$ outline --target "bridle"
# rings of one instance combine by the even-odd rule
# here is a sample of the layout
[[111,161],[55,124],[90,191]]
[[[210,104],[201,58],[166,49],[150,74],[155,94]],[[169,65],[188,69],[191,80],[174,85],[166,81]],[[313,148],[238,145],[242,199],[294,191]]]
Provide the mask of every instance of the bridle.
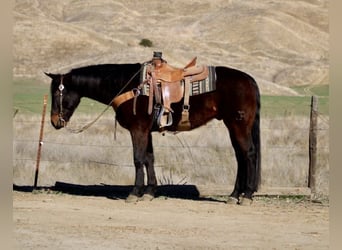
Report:
[[[62,106],[63,100],[63,91],[65,88],[63,82],[63,75],[61,75],[61,78],[60,83],[58,88],[59,90],[60,105],[59,103],[60,108],[59,115],[58,113],[59,120],[62,124],[65,129],[72,133],[81,133],[92,125],[109,109],[112,105],[114,98],[121,94],[123,91],[130,83],[141,71],[144,67],[140,67],[140,68],[128,81],[122,88],[113,98],[103,111],[92,121],[84,126],[78,129],[73,129],[66,126],[67,124],[63,117],[63,104]],[[116,123],[116,118],[115,121]]]
[[62,122],[64,128],[65,127],[66,123],[66,122],[63,117],[63,91],[65,87],[64,88],[63,79],[63,74],[61,77],[61,80],[58,88],[59,90],[60,107],[60,108],[58,116],[60,121]]

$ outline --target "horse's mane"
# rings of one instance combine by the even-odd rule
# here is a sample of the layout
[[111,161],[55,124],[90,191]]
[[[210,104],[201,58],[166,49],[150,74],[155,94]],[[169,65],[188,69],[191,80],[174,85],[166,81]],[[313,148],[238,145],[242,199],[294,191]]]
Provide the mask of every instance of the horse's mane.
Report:
[[[131,77],[139,71],[141,67],[141,64],[138,63],[134,64],[105,64],[91,65],[83,67],[77,68],[72,69],[67,75],[71,76],[71,81],[72,85],[69,87],[84,91],[84,96],[90,97],[97,93],[97,95],[104,97],[105,102],[112,98],[115,93],[119,92],[124,87]],[[140,81],[140,73],[136,76],[139,77],[131,84],[138,85]]]
[[135,64],[105,64],[91,65],[72,69],[69,73],[72,75],[85,76],[95,76],[99,77],[103,76],[104,77],[109,75],[107,74],[113,74],[113,73],[117,74],[119,72],[125,73],[126,72],[130,72],[133,70],[138,70],[141,66],[141,64],[137,63]]

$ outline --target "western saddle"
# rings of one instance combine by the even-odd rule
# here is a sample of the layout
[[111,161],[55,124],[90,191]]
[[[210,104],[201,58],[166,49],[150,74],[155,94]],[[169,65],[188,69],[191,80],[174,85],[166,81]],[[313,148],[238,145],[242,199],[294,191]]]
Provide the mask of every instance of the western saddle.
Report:
[[[162,58],[162,52],[154,52],[152,60],[145,63],[144,74],[142,78],[144,79],[138,88],[138,91],[130,91],[122,94],[113,99],[114,110],[121,104],[129,99],[136,98],[141,94],[149,96],[148,114],[152,114],[153,110],[155,113],[156,121],[160,131],[164,127],[169,126],[173,124],[172,113],[174,112],[171,107],[171,103],[178,103],[184,98],[183,103],[183,107],[181,119],[177,126],[178,131],[191,130],[191,124],[189,118],[189,111],[190,107],[189,102],[191,84],[194,82],[206,79],[208,77],[209,71],[207,66],[197,66],[196,61],[197,57],[193,58],[184,68],[177,68],[170,65]],[[135,113],[135,106],[132,111]]]

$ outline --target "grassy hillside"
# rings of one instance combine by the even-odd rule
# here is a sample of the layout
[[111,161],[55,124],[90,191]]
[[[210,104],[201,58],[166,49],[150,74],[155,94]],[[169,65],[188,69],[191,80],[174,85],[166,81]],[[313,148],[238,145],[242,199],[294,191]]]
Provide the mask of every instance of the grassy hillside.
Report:
[[[13,73],[15,78],[20,77],[30,78],[45,82],[49,81],[42,71],[65,72],[75,67],[92,64],[105,63],[143,62],[150,59],[154,50],[163,51],[165,59],[174,66],[183,66],[196,55],[200,64],[223,65],[237,68],[247,72],[255,77],[260,86],[262,93],[266,95],[299,95],[293,86],[306,86],[328,84],[328,52],[329,48],[328,9],[328,0],[304,1],[281,0],[271,1],[257,0],[253,1],[223,0],[199,0],[161,2],[156,0],[146,1],[120,0],[116,1],[100,0],[52,0],[48,1],[38,0],[16,0],[14,8],[13,49],[14,64]],[[142,39],[149,39],[153,44],[152,48],[139,45]]]

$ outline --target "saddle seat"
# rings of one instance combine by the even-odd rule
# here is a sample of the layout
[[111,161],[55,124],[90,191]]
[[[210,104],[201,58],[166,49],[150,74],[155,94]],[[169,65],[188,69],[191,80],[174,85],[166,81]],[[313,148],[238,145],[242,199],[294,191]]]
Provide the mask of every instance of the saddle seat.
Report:
[[165,61],[163,60],[157,59],[152,61],[154,65],[154,70],[156,79],[161,81],[164,82],[173,82],[180,81],[184,79],[188,76],[192,76],[195,77],[191,82],[205,79],[207,76],[208,71],[206,66],[202,65],[198,66],[196,63],[197,57],[195,57],[183,68],[177,68],[170,65]]
[[181,78],[173,81],[166,81],[162,79],[159,79],[161,84],[162,93],[163,101],[165,108],[171,110],[171,106],[170,108],[171,103],[176,103],[180,101],[186,95],[185,91],[186,85],[196,81],[203,80],[208,77],[208,67],[207,67],[203,65],[201,66],[194,66],[186,70],[182,70],[182,74]]
[[[179,81],[183,79],[185,75],[185,73],[189,68],[195,68],[197,57],[195,57],[183,68],[177,68],[170,65],[164,60],[162,59],[153,59],[152,62],[153,66],[154,64],[154,69],[156,79],[162,81],[168,82],[172,82]],[[194,72],[194,69],[190,71],[195,73],[197,72]]]
[[167,110],[172,111],[171,107],[171,103],[176,103],[180,101],[184,97],[185,91],[185,86],[186,82],[191,83],[197,81],[203,80],[207,78],[209,73],[208,67],[203,65],[197,67],[196,63],[197,57],[195,57],[183,68],[177,68],[170,65],[162,59],[156,59],[152,60],[153,68],[150,73],[153,72],[152,76],[158,84],[159,82],[161,86],[162,101],[164,106]]

